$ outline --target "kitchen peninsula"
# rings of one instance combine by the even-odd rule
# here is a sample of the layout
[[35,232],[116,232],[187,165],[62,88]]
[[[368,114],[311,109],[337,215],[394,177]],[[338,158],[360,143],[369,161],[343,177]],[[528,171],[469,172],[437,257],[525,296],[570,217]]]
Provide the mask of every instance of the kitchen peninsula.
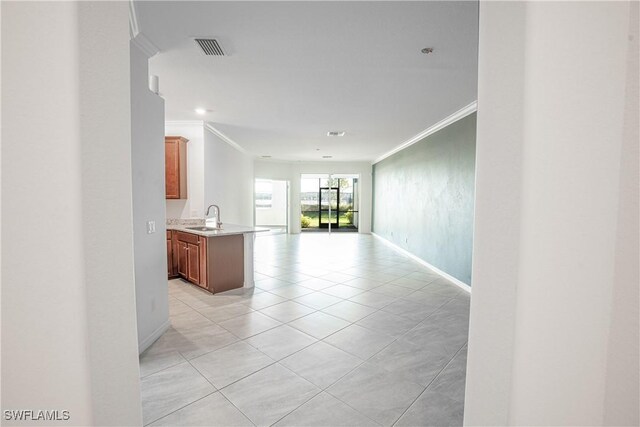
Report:
[[256,232],[267,231],[267,229],[225,224],[221,228],[207,227],[203,220],[167,220],[167,248],[168,274],[169,278],[180,277],[212,293],[217,293],[243,287],[251,289],[254,285],[253,244]]

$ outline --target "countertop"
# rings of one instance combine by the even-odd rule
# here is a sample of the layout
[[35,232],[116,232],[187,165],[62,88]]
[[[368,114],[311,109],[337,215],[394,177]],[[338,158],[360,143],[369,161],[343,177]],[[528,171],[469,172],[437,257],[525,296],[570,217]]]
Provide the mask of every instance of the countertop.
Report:
[[207,237],[211,237],[241,234],[245,234],[270,231],[270,228],[260,227],[250,227],[232,224],[223,224],[221,229],[210,231],[202,231],[190,229],[188,227],[198,227],[200,226],[186,225],[167,225],[166,230],[174,230],[181,231]]

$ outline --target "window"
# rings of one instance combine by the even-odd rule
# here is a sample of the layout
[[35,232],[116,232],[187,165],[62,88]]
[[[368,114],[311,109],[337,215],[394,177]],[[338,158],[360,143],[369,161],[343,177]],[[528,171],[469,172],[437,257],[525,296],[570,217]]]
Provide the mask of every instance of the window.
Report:
[[273,186],[272,181],[262,180],[256,180],[255,185],[255,205],[257,209],[268,209],[272,208]]

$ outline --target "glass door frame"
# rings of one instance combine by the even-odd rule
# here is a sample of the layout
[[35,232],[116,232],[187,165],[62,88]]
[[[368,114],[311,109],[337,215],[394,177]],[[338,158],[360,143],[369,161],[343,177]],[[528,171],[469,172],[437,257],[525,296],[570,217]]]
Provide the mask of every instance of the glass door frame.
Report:
[[[334,225],[337,228],[339,228],[339,216],[340,212],[339,208],[340,194],[340,190],[339,186],[337,187],[319,187],[318,202],[318,210],[319,214],[318,221],[318,228],[328,228],[329,232]],[[332,193],[335,189],[336,197],[335,222],[332,221]],[[327,204],[328,208],[323,210],[322,206],[323,201],[322,196],[323,191],[328,191],[329,194]],[[323,216],[323,212],[326,212],[328,215],[326,224],[322,222]]]

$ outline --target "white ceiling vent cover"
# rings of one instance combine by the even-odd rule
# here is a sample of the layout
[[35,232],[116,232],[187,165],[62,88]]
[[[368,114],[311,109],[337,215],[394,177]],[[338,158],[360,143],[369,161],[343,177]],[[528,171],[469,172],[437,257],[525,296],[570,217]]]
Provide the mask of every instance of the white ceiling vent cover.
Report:
[[214,56],[226,56],[222,48],[216,39],[195,38],[195,41],[202,50],[205,55]]

